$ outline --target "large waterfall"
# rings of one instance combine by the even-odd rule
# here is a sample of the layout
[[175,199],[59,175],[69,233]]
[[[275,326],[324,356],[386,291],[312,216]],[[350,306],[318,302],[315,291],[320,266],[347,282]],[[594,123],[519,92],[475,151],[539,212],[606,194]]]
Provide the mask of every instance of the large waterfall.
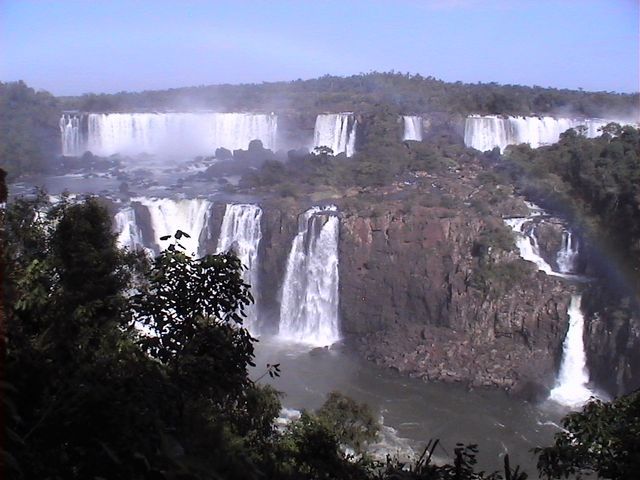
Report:
[[[258,285],[258,248],[262,237],[261,228],[262,209],[258,206],[251,204],[227,204],[221,228],[217,246],[217,253],[232,250],[238,257],[246,268],[243,275],[244,281],[251,285],[251,291],[257,303]],[[252,333],[257,333],[257,306],[255,302],[246,310],[247,316],[244,326]]]
[[594,394],[587,386],[589,376],[586,366],[586,357],[583,340],[584,324],[584,319],[581,309],[581,295],[573,295],[571,301],[568,312],[570,323],[563,345],[563,353],[559,375],[555,388],[550,392],[550,399],[567,406],[579,406],[583,404]]
[[205,199],[183,199],[177,200],[165,198],[151,198],[141,197],[131,199],[144,205],[148,210],[151,220],[155,245],[152,247],[157,251],[164,250],[174,239],[163,241],[159,238],[168,235],[174,235],[178,229],[188,234],[190,238],[184,237],[178,240],[179,244],[185,247],[184,252],[190,255],[200,255],[199,241],[200,236],[207,223],[211,202]]
[[599,129],[611,122],[626,123],[615,120],[601,119],[583,119],[540,117],[517,117],[483,116],[473,115],[466,118],[464,140],[466,146],[482,151],[491,150],[498,146],[502,152],[509,145],[524,143],[528,143],[532,148],[555,143],[559,140],[560,134],[571,128],[582,125],[586,127],[586,136],[592,138],[600,135]]
[[352,156],[355,151],[357,121],[352,113],[339,113],[337,114],[321,114],[317,116],[315,124],[314,135],[314,147],[328,147],[332,149],[334,155],[345,152],[347,156]]
[[[106,156],[118,153],[129,154],[144,153],[166,155],[212,155],[219,146],[229,149],[246,149],[251,140],[261,140],[265,148],[276,150],[277,120],[276,115],[240,113],[93,113],[81,115],[64,114],[60,121],[62,148],[63,155],[78,155],[88,150],[97,155]],[[86,132],[83,131],[83,120],[86,116]]]
[[324,208],[315,207],[307,211],[299,217],[298,233],[294,240],[288,257],[281,302],[279,335],[283,338],[319,346],[332,344],[339,339],[338,310],[338,252],[339,220],[335,213],[337,207],[332,206]]
[[418,116],[403,116],[404,132],[403,136],[403,140],[422,141],[423,136],[422,127],[422,117]]

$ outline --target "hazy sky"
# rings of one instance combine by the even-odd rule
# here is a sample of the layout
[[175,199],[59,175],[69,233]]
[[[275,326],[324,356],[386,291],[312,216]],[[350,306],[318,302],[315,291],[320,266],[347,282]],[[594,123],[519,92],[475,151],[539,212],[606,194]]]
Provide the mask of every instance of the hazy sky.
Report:
[[0,81],[24,79],[29,85],[59,94],[154,89],[221,83],[239,83],[312,78],[325,74],[348,75],[375,70],[419,73],[450,81],[507,83],[629,92],[639,90],[639,0],[451,0],[225,1],[132,1],[36,1],[0,0]]

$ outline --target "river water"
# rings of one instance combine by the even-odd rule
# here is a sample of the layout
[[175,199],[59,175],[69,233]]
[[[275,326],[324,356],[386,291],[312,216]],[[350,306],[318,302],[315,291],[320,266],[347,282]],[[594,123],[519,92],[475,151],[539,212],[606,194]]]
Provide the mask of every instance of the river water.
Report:
[[259,383],[267,383],[283,393],[282,406],[288,410],[315,409],[321,406],[329,392],[337,390],[361,402],[365,402],[382,418],[385,427],[378,450],[383,449],[403,456],[420,453],[430,439],[440,439],[440,445],[436,453],[438,459],[451,458],[457,442],[478,444],[480,449],[478,460],[481,467],[490,470],[501,467],[504,453],[509,453],[512,465],[520,464],[534,477],[536,459],[530,451],[533,447],[549,445],[566,410],[554,404],[533,405],[511,397],[500,391],[483,389],[470,391],[459,385],[432,383],[405,377],[360,359],[344,348],[329,350],[310,350],[310,346],[285,342],[277,338],[262,336],[256,346],[256,365],[252,377],[257,378],[265,372],[267,364],[280,364],[281,374],[279,378],[263,377]]
[[[535,447],[549,445],[559,428],[560,420],[569,410],[552,402],[535,405],[510,397],[501,391],[480,389],[471,391],[460,385],[430,383],[405,377],[361,359],[344,347],[327,350],[311,350],[310,346],[263,335],[256,345],[256,367],[251,371],[254,379],[265,373],[266,365],[279,363],[282,371],[280,378],[263,377],[259,383],[269,383],[283,394],[281,401],[286,410],[316,409],[321,406],[329,392],[337,390],[361,402],[366,402],[383,421],[382,435],[373,452],[380,454],[395,453],[403,456],[419,455],[429,439],[440,439],[440,444],[435,454],[437,459],[451,459],[457,442],[478,444],[480,449],[478,459],[480,468],[491,471],[500,468],[504,454],[509,453],[512,465],[521,465],[534,479],[536,460],[530,450]],[[67,175],[30,180],[11,189],[13,196],[32,191],[32,185],[45,185],[53,195],[67,189],[76,193],[116,192],[120,182],[111,176],[93,177]],[[137,190],[135,194],[176,194],[217,194],[210,184],[192,185],[193,192],[186,193],[184,185],[174,190],[164,178],[155,186]]]

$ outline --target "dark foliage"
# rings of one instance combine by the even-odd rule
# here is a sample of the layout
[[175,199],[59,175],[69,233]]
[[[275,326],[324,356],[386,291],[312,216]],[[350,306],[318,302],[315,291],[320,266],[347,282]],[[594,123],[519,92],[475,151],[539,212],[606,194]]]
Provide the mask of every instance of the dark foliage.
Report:
[[191,109],[194,104],[202,108],[218,109],[222,111],[237,111],[256,109],[281,112],[287,110],[316,114],[325,111],[344,111],[367,112],[376,104],[385,104],[406,114],[434,112],[516,115],[547,114],[568,114],[586,116],[628,115],[637,110],[638,95],[549,88],[514,85],[482,84],[449,83],[430,77],[392,72],[377,72],[341,77],[327,75],[316,79],[241,85],[220,85],[180,88],[161,91],[125,92],[110,95],[94,94],[62,99],[65,107],[87,111],[132,111],[166,109]]
[[43,91],[37,92],[21,81],[5,83],[0,82],[0,164],[8,173],[11,178],[21,174],[45,171],[60,149],[59,142],[59,131],[60,105],[57,99],[48,93]]
[[615,479],[634,479],[640,471],[640,390],[629,395],[622,397],[610,403],[594,400],[585,406],[582,411],[569,414],[563,421],[564,431],[556,434],[554,443],[551,447],[536,449],[539,456],[538,467],[540,474],[547,478],[567,478],[571,475],[597,474],[598,478]]
[[[590,242],[592,248],[591,267],[596,275],[605,280],[601,286],[610,293],[615,302],[627,305],[627,317],[633,310],[638,311],[640,290],[640,131],[634,127],[609,124],[598,138],[588,139],[574,129],[563,133],[558,144],[533,150],[526,145],[509,147],[502,160],[498,160],[495,167],[509,173],[511,179],[522,192],[553,211],[561,212]],[[607,256],[596,254],[601,249]],[[606,263],[598,258],[606,258]]]

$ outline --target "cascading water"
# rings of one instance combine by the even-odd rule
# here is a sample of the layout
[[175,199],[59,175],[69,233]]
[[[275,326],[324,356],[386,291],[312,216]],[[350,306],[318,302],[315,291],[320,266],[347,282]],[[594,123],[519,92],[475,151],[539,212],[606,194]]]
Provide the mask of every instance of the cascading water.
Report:
[[199,255],[199,239],[206,224],[211,204],[207,199],[185,199],[177,200],[165,198],[150,198],[143,197],[131,199],[144,205],[149,211],[154,236],[155,248],[158,251],[164,250],[174,239],[165,242],[159,239],[167,235],[173,236],[178,229],[188,234],[190,238],[183,237],[177,241],[185,248],[184,252],[190,255]]
[[465,145],[481,151],[491,150],[498,146],[501,152],[509,145],[524,143],[528,143],[532,148],[555,143],[559,140],[560,134],[569,129],[582,125],[586,127],[585,135],[590,138],[596,137],[600,135],[599,129],[611,122],[623,124],[628,123],[620,120],[598,119],[593,118],[589,119],[556,118],[550,117],[511,117],[470,115],[466,120],[464,138]]
[[84,153],[83,147],[84,141],[82,136],[81,123],[81,117],[76,114],[66,113],[61,116],[59,123],[61,135],[62,156],[78,156]]
[[514,231],[516,238],[516,245],[522,258],[537,265],[538,269],[549,275],[562,276],[562,274],[554,271],[552,267],[545,261],[540,254],[538,243],[533,230],[526,231],[526,224],[531,221],[531,217],[517,217],[503,220]]
[[563,345],[563,352],[560,370],[556,385],[550,394],[550,399],[564,405],[574,407],[582,405],[594,394],[587,386],[589,380],[589,376],[586,366],[586,357],[583,340],[584,324],[584,319],[581,309],[582,295],[573,295],[568,311],[570,321],[569,326]]
[[575,266],[579,251],[578,241],[575,239],[570,231],[563,232],[562,246],[556,257],[558,268],[561,273],[569,274],[575,272]]
[[314,131],[314,142],[313,147],[328,147],[332,149],[334,155],[345,152],[348,157],[352,156],[355,151],[355,146],[357,125],[357,121],[352,113],[339,113],[337,114],[321,114],[317,116]]
[[423,136],[422,133],[422,117],[418,116],[403,116],[404,129],[403,140],[422,141]]
[[[227,204],[216,249],[218,253],[233,250],[247,270],[244,271],[243,278],[251,287],[252,294],[257,303],[258,283],[258,248],[262,237],[261,226],[262,210],[258,205],[248,204]],[[246,310],[247,315],[244,326],[252,333],[257,333],[257,304],[253,303]]]
[[339,340],[338,309],[338,253],[339,219],[335,214],[336,206],[324,207],[315,207],[307,211],[299,217],[298,233],[294,240],[288,257],[281,302],[279,336],[285,339],[321,346],[331,344]]
[[130,207],[127,207],[117,212],[114,218],[115,228],[118,235],[117,240],[118,245],[123,248],[128,248],[132,250],[144,248],[144,244],[141,230],[138,225],[134,209]]
[[[555,388],[550,393],[550,399],[567,406],[574,407],[584,404],[594,393],[586,386],[589,380],[589,376],[586,367],[586,357],[583,339],[584,325],[584,319],[581,309],[582,295],[572,295],[568,311],[570,323],[563,345],[563,353],[560,370]],[[544,212],[534,204],[527,203],[530,210],[530,216],[517,218],[505,219],[505,223],[511,227],[516,235],[516,244],[523,259],[535,263],[539,269],[548,275],[571,278],[574,271],[574,266],[578,251],[577,243],[573,241],[571,232],[566,230],[563,234],[563,244],[557,255],[557,261],[559,272],[554,270],[540,255],[534,228],[526,229],[526,224]]]
[[81,116],[64,114],[60,121],[64,155],[77,155],[87,150],[97,155],[106,156],[118,153],[129,154],[143,153],[169,155],[179,154],[202,155],[212,155],[217,147],[223,147],[231,150],[238,149],[246,149],[251,140],[261,140],[265,148],[276,150],[277,115],[239,113],[123,113],[83,114],[86,119],[86,136],[81,130]]

